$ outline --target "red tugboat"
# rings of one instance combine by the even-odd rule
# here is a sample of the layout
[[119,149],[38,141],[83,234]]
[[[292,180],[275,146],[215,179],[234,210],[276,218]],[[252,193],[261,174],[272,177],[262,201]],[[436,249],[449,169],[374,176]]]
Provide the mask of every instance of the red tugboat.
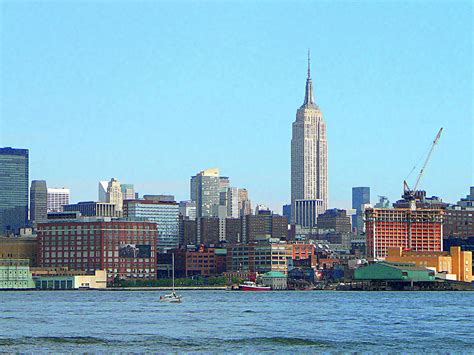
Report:
[[239,290],[244,291],[270,291],[272,287],[268,286],[258,285],[254,282],[252,281],[244,281],[242,285],[241,283],[239,286]]

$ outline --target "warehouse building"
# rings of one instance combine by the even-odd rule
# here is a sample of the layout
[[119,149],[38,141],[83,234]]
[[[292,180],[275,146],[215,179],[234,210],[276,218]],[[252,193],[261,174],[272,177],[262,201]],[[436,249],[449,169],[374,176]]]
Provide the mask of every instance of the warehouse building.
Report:
[[108,218],[86,218],[79,220],[65,221],[61,220],[38,224],[38,266],[43,267],[66,267],[70,270],[80,270],[93,273],[97,270],[107,270],[107,282],[111,282],[117,277],[123,279],[156,279],[156,271],[157,224],[152,222],[119,220],[112,220]]

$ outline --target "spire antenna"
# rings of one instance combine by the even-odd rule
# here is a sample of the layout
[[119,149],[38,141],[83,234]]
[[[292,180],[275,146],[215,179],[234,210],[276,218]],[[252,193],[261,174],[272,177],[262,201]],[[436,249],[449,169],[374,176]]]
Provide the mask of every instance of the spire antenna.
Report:
[[315,104],[313,92],[313,87],[311,78],[310,67],[311,62],[310,64],[311,59],[310,54],[310,50],[308,49],[308,70],[307,74],[308,76],[306,81],[305,98],[303,106],[311,106]]
[[310,79],[310,60],[311,62],[310,53],[310,49],[308,49],[308,79]]

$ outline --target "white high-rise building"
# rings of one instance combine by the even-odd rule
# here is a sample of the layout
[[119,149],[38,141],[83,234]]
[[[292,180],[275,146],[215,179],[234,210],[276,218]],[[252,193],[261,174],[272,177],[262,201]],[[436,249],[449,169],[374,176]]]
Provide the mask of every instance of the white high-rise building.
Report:
[[118,212],[121,212],[123,209],[123,200],[121,186],[118,180],[114,178],[113,178],[108,182],[107,191],[107,200],[106,202],[115,204],[116,208],[114,209]]
[[194,220],[196,219],[196,203],[193,201],[180,201],[179,206],[179,212],[181,216]]
[[107,195],[108,181],[99,181],[98,186],[98,201],[101,202],[107,202]]
[[327,146],[326,127],[321,110],[314,100],[312,80],[310,74],[310,58],[308,52],[308,74],[306,82],[305,98],[302,106],[297,110],[296,119],[292,125],[291,156],[291,195],[292,209],[294,210],[296,200],[322,200],[322,211],[326,211],[328,204],[328,161]]
[[63,208],[62,206],[70,203],[70,189],[66,188],[47,188],[47,212],[62,212]]
[[234,187],[228,187],[226,193],[227,217],[234,218],[239,218],[240,215],[239,210],[239,189]]
[[218,168],[208,168],[191,177],[191,200],[194,196],[196,203],[196,214],[198,218],[203,217],[215,216],[215,210],[214,206],[220,206],[220,191],[225,188],[228,183],[228,178],[220,177]]

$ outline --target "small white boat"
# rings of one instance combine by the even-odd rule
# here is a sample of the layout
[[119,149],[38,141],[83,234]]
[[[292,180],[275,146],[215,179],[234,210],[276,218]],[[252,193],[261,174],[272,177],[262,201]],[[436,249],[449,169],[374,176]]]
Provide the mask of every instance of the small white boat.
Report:
[[174,254],[172,254],[172,293],[160,296],[160,301],[164,302],[175,303],[181,303],[182,301],[182,296],[175,293],[175,285],[174,266]]
[[162,301],[172,303],[181,303],[181,299],[182,299],[180,295],[177,295],[174,291],[170,294],[160,296],[160,301]]

